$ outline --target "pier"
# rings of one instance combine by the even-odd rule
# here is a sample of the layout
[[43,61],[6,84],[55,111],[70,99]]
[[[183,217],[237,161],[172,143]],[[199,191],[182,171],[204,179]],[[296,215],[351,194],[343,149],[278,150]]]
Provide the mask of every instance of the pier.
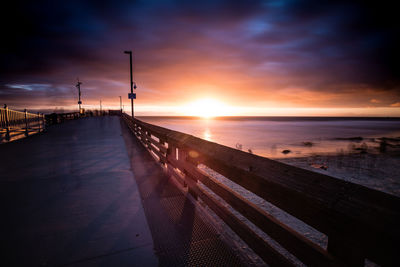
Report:
[[[335,178],[301,169],[144,122],[117,112],[111,112],[107,115],[72,119],[64,123],[52,125],[44,132],[0,146],[0,178],[3,216],[1,229],[7,248],[7,256],[13,265],[68,266],[239,266],[253,265],[244,253],[232,244],[228,236],[221,234],[207,211],[216,216],[263,261],[272,266],[293,266],[300,262],[309,266],[364,266],[366,260],[385,266],[392,266],[399,262],[396,249],[400,239],[400,198]],[[203,170],[209,168],[233,182],[285,211],[328,237],[328,247],[318,246],[302,234],[281,222],[231,188]],[[286,253],[261,237],[260,231],[272,238]],[[287,258],[287,253],[295,257],[296,261]],[[238,212],[246,221],[237,217]]]

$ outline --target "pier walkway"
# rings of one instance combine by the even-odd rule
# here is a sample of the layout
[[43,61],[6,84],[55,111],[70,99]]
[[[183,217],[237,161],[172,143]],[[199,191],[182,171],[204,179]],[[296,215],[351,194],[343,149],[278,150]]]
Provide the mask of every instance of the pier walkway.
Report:
[[0,146],[0,164],[1,230],[2,242],[6,247],[6,259],[2,259],[3,263],[8,262],[7,266],[223,266],[238,266],[242,262],[233,250],[221,238],[213,227],[199,213],[192,202],[174,185],[145,149],[120,120],[118,116],[82,118],[50,127],[47,132],[9,143]]

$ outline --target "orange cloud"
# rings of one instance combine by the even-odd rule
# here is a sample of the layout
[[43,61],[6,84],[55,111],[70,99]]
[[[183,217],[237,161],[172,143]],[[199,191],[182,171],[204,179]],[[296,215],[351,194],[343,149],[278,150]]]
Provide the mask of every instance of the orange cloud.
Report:
[[400,102],[397,102],[390,105],[392,107],[400,107]]

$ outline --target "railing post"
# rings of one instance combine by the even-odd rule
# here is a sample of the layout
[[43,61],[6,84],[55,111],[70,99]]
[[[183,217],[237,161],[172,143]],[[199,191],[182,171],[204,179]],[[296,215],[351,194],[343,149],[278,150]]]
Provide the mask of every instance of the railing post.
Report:
[[152,150],[151,145],[152,147],[151,143],[150,138],[151,140],[151,133],[148,131],[146,131],[146,139],[147,147],[151,150]]
[[25,126],[25,135],[27,136],[29,135],[28,124],[27,111],[28,110],[24,109]]
[[45,121],[45,117],[44,113],[41,113],[41,117],[42,127],[42,131],[44,131],[46,127]]
[[172,158],[171,162],[172,160],[176,160],[176,147],[174,146],[169,142],[168,144],[167,155],[167,161],[169,161],[169,158]]
[[146,133],[145,129],[141,126],[140,132],[141,140],[146,148],[147,148],[147,140]]
[[[159,139],[159,141],[160,145],[165,146],[165,141],[161,139]],[[164,166],[165,163],[166,165],[167,161],[166,163],[165,160],[161,158],[160,159],[160,163]],[[167,155],[166,156],[167,158]]]
[[[168,141],[168,146],[166,156],[167,164],[172,166],[172,167],[174,166],[174,162],[178,160],[177,157],[177,152],[176,154],[177,149],[176,145]],[[186,188],[187,187],[187,183],[186,183],[185,179],[179,179],[179,182],[181,182],[182,186]],[[179,152],[179,149],[178,150]],[[167,167],[168,169],[168,166]]]
[[41,113],[37,112],[37,116],[38,126],[38,132],[42,131],[41,130],[40,119],[40,114]]
[[9,141],[10,139],[10,129],[9,118],[8,107],[5,103],[4,107],[5,111],[5,115],[6,129],[6,140]]
[[[190,164],[187,161],[188,154],[186,150],[182,149],[178,149],[178,158],[179,160],[182,164],[184,167],[186,164]],[[189,177],[190,173],[189,175],[185,169],[181,171],[183,171],[185,175],[185,183],[187,179],[191,179],[194,183],[197,183],[198,181],[195,177],[191,176]],[[193,198],[197,200],[198,198],[198,196],[196,192],[189,186],[188,188],[188,192],[192,195]]]

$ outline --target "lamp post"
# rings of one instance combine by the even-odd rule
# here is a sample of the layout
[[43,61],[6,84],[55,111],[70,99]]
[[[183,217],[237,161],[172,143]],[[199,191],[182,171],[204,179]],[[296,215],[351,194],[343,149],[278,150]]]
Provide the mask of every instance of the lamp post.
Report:
[[134,116],[134,108],[133,99],[137,97],[136,96],[133,92],[133,89],[136,89],[136,85],[134,86],[133,78],[132,65],[132,51],[124,51],[125,54],[129,54],[130,58],[130,75],[131,93],[129,95],[129,99],[131,99],[131,109],[132,119]]
[[123,97],[119,96],[120,100],[120,109],[122,115],[122,98]]
[[79,81],[79,77],[78,80],[78,81],[76,85],[76,86],[78,90],[78,95],[79,97],[78,102],[79,110],[79,114],[81,114],[81,103],[82,105],[81,98],[81,92],[80,85],[83,84]]

